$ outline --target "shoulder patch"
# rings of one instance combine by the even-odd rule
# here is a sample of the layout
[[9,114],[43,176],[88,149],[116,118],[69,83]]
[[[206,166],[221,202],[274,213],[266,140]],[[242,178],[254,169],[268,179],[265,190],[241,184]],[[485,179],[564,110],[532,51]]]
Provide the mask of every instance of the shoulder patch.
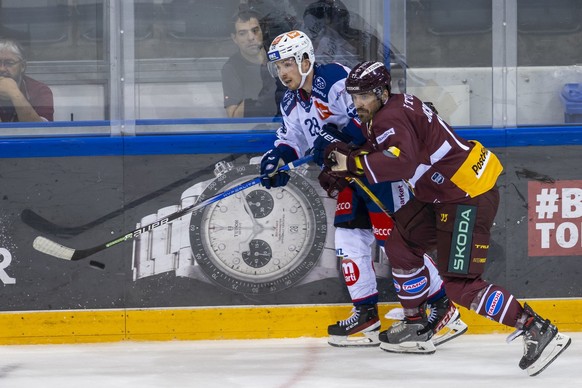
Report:
[[376,140],[378,144],[382,144],[388,137],[395,134],[395,132],[394,128],[391,128],[389,129],[376,138]]

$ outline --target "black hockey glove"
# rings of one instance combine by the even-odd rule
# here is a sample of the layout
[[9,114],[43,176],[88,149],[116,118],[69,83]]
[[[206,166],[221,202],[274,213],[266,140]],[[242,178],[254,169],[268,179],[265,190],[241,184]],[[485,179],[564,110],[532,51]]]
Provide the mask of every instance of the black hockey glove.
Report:
[[351,141],[351,137],[349,135],[345,134],[334,124],[328,123],[323,126],[317,138],[315,139],[313,147],[313,154],[314,158],[313,160],[317,165],[322,166],[324,162],[324,154],[326,147],[335,142],[341,142],[348,143]]
[[268,189],[272,187],[281,187],[286,185],[290,179],[290,175],[286,172],[277,172],[278,169],[286,164],[291,162],[297,159],[295,152],[291,147],[285,146],[279,146],[268,151],[262,158],[260,168],[260,173],[263,177],[261,179],[261,185]]

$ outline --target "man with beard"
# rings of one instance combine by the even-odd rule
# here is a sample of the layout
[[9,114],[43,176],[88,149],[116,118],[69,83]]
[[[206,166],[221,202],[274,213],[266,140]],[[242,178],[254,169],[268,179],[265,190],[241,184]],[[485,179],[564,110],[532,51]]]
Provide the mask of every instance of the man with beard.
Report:
[[230,57],[223,67],[222,72],[222,82],[224,98],[224,105],[228,117],[272,117],[277,115],[278,110],[276,94],[277,84],[269,74],[266,65],[267,61],[266,54],[263,44],[263,34],[259,19],[259,14],[251,10],[244,8],[235,15],[233,24],[234,28],[231,37],[240,50]]
[[8,39],[0,39],[0,122],[30,122],[53,121],[54,109],[52,92],[48,86],[25,75],[26,63],[22,48],[16,41]]
[[365,129],[366,142],[354,147],[340,143],[334,143],[327,147],[324,154],[325,166],[337,177],[366,179],[374,185],[401,179],[406,181],[415,196],[394,213],[394,227],[385,247],[391,255],[392,274],[400,301],[404,310],[404,319],[378,335],[383,350],[396,353],[430,353],[434,351],[433,332],[426,310],[427,296],[418,290],[430,287],[431,278],[425,265],[424,254],[427,247],[436,246],[437,266],[448,295],[454,302],[487,318],[516,329],[508,338],[508,342],[518,337],[523,336],[524,353],[518,365],[531,376],[539,374],[570,345],[571,339],[560,332],[550,320],[541,317],[526,302],[522,305],[510,291],[483,278],[490,243],[491,231],[499,204],[499,193],[497,182],[503,167],[496,155],[477,141],[464,139],[447,123],[414,95],[392,93],[390,72],[382,62],[360,62],[350,72],[345,84]]

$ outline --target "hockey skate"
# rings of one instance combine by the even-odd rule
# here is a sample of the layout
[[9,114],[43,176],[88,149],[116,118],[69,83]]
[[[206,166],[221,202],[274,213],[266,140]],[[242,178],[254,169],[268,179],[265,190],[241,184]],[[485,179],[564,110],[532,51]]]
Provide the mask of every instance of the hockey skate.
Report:
[[378,315],[378,310],[376,305],[359,305],[353,307],[352,314],[348,319],[340,321],[333,325],[328,326],[328,332],[329,336],[328,343],[333,346],[340,347],[363,347],[378,346],[379,342],[378,335],[381,324]]
[[404,319],[393,324],[388,330],[381,332],[379,336],[380,344],[380,348],[388,352],[399,353],[431,354],[435,353],[436,349],[434,344],[431,339],[433,335],[433,332],[425,312],[422,308],[420,314],[414,317],[404,317]]
[[[465,333],[469,327],[461,320],[459,311],[454,304],[450,302],[449,298],[446,295],[441,298],[432,304],[428,304],[427,307],[430,311],[428,318],[429,323],[433,328],[433,334],[432,341],[436,347],[455,338]],[[389,311],[384,318],[395,320],[404,320],[403,308],[396,308]]]
[[523,329],[518,330],[508,337],[508,342],[523,334],[524,346],[524,354],[519,363],[520,368],[526,370],[530,376],[535,376],[542,372],[549,365],[571,344],[571,338],[563,334],[559,333],[556,326],[551,324],[550,320],[545,320],[535,313],[526,302],[524,305],[524,312],[528,317],[524,324]]

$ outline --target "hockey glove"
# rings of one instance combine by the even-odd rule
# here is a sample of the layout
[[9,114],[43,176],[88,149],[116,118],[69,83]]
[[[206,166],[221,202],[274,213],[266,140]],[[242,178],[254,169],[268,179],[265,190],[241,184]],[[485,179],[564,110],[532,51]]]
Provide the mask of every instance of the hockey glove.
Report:
[[327,193],[330,198],[337,198],[338,194],[349,185],[348,180],[344,177],[329,173],[332,171],[328,167],[324,167],[318,177],[319,182],[321,186]]
[[331,169],[332,173],[339,174],[345,176],[349,175],[360,176],[364,174],[362,163],[362,156],[368,153],[368,152],[362,149],[353,147],[353,145],[338,142],[331,144],[325,149],[324,160],[325,165]]
[[290,179],[290,175],[286,172],[277,172],[278,169],[286,164],[291,162],[297,159],[295,152],[290,146],[279,146],[268,151],[263,157],[261,161],[260,172],[262,176],[261,181],[261,185],[268,189],[272,187],[281,187],[286,185]]
[[334,124],[328,123],[323,126],[317,138],[315,139],[313,147],[313,154],[314,158],[313,160],[318,166],[322,166],[324,162],[324,155],[326,147],[332,143],[339,142],[349,143],[351,141],[351,137],[349,135],[345,134]]

